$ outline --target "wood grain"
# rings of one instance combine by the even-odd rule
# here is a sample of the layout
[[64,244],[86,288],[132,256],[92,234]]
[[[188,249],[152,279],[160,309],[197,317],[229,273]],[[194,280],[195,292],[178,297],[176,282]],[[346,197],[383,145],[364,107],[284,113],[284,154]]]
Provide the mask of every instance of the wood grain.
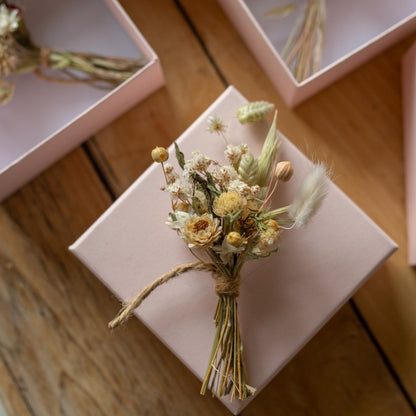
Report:
[[[131,320],[122,330],[110,333],[105,325],[120,306],[113,295],[68,252],[67,248],[149,164],[149,154],[154,145],[169,145],[223,90],[226,83],[232,83],[251,99],[267,99],[278,104],[280,116],[280,129],[302,149],[333,162],[335,181],[384,229],[401,243],[405,243],[398,64],[400,56],[413,39],[405,40],[293,111],[286,107],[217,4],[211,0],[173,2],[168,0],[137,1],[125,0],[123,4],[161,58],[167,82],[166,86],[101,131],[82,148],[77,149],[0,205],[0,397],[10,415],[105,415],[225,415],[229,413],[216,399],[199,397],[199,381],[138,320]],[[402,250],[376,274],[355,298],[359,311],[347,304],[244,411],[243,415],[414,415],[415,375],[415,289],[414,270],[408,268]],[[391,368],[380,350],[380,345],[390,361]],[[369,324],[364,326],[360,313]]]

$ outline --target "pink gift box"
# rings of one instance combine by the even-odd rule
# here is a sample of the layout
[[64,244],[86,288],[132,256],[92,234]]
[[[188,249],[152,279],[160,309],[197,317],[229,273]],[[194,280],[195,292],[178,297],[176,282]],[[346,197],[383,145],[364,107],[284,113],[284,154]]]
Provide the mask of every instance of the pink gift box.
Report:
[[99,90],[83,84],[66,85],[44,81],[32,74],[21,75],[16,79],[15,94],[11,102],[0,108],[0,200],[9,195],[76,146],[161,86],[164,82],[160,63],[155,53],[116,0],[73,0],[69,1],[39,0],[35,2],[19,1],[29,30],[35,43],[64,50],[92,52],[109,56],[137,58],[144,56],[146,65],[128,80],[121,85],[111,90]]
[[404,130],[404,147],[406,195],[407,226],[408,248],[408,253],[409,263],[414,266],[416,265],[416,44],[407,52],[402,61],[402,83]]
[[[239,302],[239,317],[250,384],[257,388],[256,395],[397,248],[394,242],[341,191],[331,182],[329,193],[319,212],[306,229],[284,232],[279,252],[266,259],[248,262],[243,268]],[[145,286],[159,276],[178,264],[195,261],[182,240],[165,225],[170,207],[169,195],[159,189],[165,182],[160,165],[152,164],[145,172],[69,249],[122,300],[129,301]],[[141,306],[136,312],[137,317],[156,334],[200,380],[204,377],[214,334],[213,316],[217,299],[214,290],[214,282],[208,273],[190,272],[158,288]],[[206,131],[208,115],[217,115],[230,122],[228,134],[231,143],[237,144],[242,141],[249,146],[254,155],[258,156],[270,124],[266,121],[250,126],[241,126],[235,116],[237,108],[247,102],[234,87],[229,87],[218,99],[177,141],[186,158],[195,149],[224,164],[224,143],[221,138]],[[283,136],[279,159],[292,161],[295,173],[289,183],[279,184],[278,195],[279,203],[273,201],[274,208],[290,203],[312,163]],[[236,415],[252,400],[230,402],[229,396],[220,400]],[[176,164],[173,147],[170,146],[170,162]]]
[[[398,3],[387,0],[327,0],[327,24],[324,42],[321,70],[301,82],[297,82],[279,54],[282,50],[297,19],[302,13],[307,0],[289,2],[285,0],[218,0],[246,43],[265,71],[289,107],[295,106],[390,46],[416,29],[416,3],[412,0],[402,0]],[[297,5],[297,10],[288,16],[282,17],[265,17],[264,13],[274,7],[288,3]]]

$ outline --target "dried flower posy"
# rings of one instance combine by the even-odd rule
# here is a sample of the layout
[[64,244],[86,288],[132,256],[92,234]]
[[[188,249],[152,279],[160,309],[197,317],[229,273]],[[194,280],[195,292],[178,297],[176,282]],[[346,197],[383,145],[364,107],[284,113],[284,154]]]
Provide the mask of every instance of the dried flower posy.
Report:
[[[280,181],[288,181],[294,173],[290,161],[277,161],[277,153],[280,143],[276,129],[276,112],[259,158],[255,158],[246,144],[234,145],[228,144],[224,152],[229,164],[222,166],[216,161],[196,151],[192,153],[192,158],[187,161],[175,142],[176,155],[183,179],[175,171],[173,166],[165,163],[168,159],[168,152],[163,148],[158,147],[153,150],[152,157],[154,161],[161,163],[167,184],[165,190],[171,195],[172,207],[167,225],[178,233],[199,261],[178,266],[156,280],[142,291],[132,302],[125,306],[109,325],[111,329],[124,322],[148,295],[157,287],[174,277],[191,270],[209,271],[216,281],[215,290],[218,296],[218,302],[214,317],[216,331],[206,374],[201,390],[201,395],[210,390],[219,396],[231,394],[231,398],[245,399],[255,392],[255,388],[249,385],[248,377],[243,357],[243,345],[238,327],[237,302],[242,268],[246,261],[266,257],[277,251],[282,229],[304,226],[316,211],[326,194],[328,182],[325,168],[321,165],[316,165],[305,179],[292,205],[272,209],[268,204]],[[268,103],[256,102],[241,107],[237,112],[241,124],[260,120],[274,107]],[[224,133],[222,129],[211,126],[225,126],[218,117],[209,117],[208,122],[208,131]]]
[[[31,72],[46,80],[60,83],[75,82],[83,82],[98,88],[111,88],[125,81],[144,65],[144,59],[125,59],[101,56],[96,54],[54,50],[45,46],[39,46],[33,43],[25,24],[21,10],[4,0],[0,0],[0,105],[6,104],[12,97],[14,90],[14,81],[8,82],[4,78],[11,76]],[[61,75],[57,77],[46,73],[45,70],[55,70]]]

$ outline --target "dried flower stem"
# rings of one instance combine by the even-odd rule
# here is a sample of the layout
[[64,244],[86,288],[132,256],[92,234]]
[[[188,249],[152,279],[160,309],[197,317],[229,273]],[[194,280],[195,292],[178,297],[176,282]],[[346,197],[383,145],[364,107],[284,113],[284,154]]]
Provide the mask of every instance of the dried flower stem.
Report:
[[243,400],[254,393],[255,389],[248,384],[248,379],[243,357],[243,346],[238,325],[237,302],[236,296],[230,295],[220,295],[218,301],[216,311],[214,317],[216,332],[214,339],[206,375],[201,388],[201,394],[205,395],[208,389],[214,392],[220,397],[231,393],[231,399],[236,398]]
[[300,82],[319,70],[322,57],[322,51],[325,32],[326,18],[326,0],[308,0],[303,18],[298,19],[281,54],[287,65],[291,68],[296,80]]

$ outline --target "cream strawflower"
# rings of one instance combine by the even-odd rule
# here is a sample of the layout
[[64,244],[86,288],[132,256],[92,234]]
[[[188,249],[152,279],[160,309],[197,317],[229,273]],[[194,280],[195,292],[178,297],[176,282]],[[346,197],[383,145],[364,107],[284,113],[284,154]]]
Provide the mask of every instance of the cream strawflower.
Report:
[[0,4],[0,36],[4,36],[17,30],[19,25],[20,19],[18,15],[19,12],[18,9],[10,9],[4,4]]
[[247,205],[247,201],[245,198],[235,191],[229,191],[221,194],[220,196],[216,198],[213,204],[213,209],[214,213],[220,217],[225,217],[229,214],[234,215],[239,211],[244,209]]
[[201,216],[194,214],[190,214],[183,225],[180,230],[182,238],[188,243],[188,247],[211,247],[221,236],[222,229],[217,218],[215,218],[210,214],[204,214]]

